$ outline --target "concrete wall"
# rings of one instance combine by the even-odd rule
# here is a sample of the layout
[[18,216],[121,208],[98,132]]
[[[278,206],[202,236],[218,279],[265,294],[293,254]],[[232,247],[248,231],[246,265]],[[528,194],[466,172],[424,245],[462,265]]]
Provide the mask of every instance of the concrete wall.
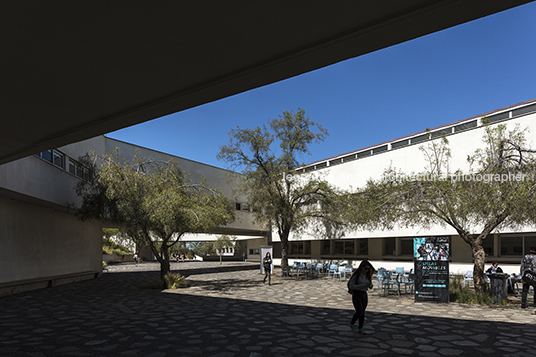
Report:
[[2,248],[0,252],[0,260],[2,268],[0,272],[0,284],[17,281],[43,279],[50,277],[91,271],[97,272],[101,271],[102,242],[102,231],[101,224],[97,222],[81,222],[70,212],[42,206],[12,198],[0,197],[0,214],[2,218],[0,226],[0,237]]

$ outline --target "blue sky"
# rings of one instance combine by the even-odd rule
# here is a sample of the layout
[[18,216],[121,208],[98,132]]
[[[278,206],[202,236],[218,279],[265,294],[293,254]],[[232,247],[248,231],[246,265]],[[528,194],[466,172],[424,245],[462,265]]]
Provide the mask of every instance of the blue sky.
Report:
[[110,137],[193,160],[220,167],[227,165],[215,159],[220,147],[228,142],[228,133],[231,128],[254,128],[288,110],[295,112],[299,106],[314,120],[326,127],[330,134],[325,141],[311,147],[312,155],[300,158],[302,162],[309,163],[466,118],[527,100],[536,98],[536,2],[423,37],[257,89],[107,134]]

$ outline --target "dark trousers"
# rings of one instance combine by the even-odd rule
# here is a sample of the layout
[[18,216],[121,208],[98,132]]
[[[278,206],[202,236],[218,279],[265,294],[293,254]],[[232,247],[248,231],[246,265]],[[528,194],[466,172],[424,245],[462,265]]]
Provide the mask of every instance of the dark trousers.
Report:
[[[523,283],[522,296],[522,305],[526,305],[528,292],[529,292],[530,285],[528,284]],[[534,294],[534,303],[536,306],[536,291]]]
[[268,277],[269,283],[271,286],[271,277],[270,270],[272,269],[264,267],[266,268],[264,268],[265,273],[264,282],[265,282]]
[[356,312],[353,316],[351,322],[353,326],[359,318],[359,329],[363,328],[365,315],[365,311],[368,303],[368,297],[366,292],[354,291],[352,297],[352,301]]

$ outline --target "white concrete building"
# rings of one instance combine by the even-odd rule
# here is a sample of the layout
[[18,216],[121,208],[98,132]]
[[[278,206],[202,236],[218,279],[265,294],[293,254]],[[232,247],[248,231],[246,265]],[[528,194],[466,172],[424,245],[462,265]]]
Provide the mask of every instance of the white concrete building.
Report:
[[[468,167],[467,156],[483,145],[482,140],[484,129],[480,119],[486,116],[492,125],[503,123],[510,127],[518,125],[523,129],[527,128],[526,137],[528,146],[536,149],[536,99],[511,106],[435,128],[392,140],[310,164],[304,167],[304,172],[321,172],[328,181],[343,189],[362,187],[369,178],[379,178],[387,167],[392,167],[405,173],[417,173],[423,171],[425,164],[424,156],[419,147],[443,136],[447,137],[452,154],[450,165],[453,172],[457,169],[467,172]],[[290,251],[289,257],[293,260],[303,261],[308,260],[360,261],[365,258],[375,261],[381,261],[384,266],[390,261],[413,263],[413,248],[412,239],[418,237],[451,236],[451,261],[469,266],[472,261],[470,248],[451,227],[436,227],[432,229],[412,229],[402,228],[390,231],[366,231],[346,232],[342,239],[332,240],[321,240],[308,236],[291,236]],[[497,232],[484,243],[488,259],[502,263],[518,264],[529,246],[536,246],[536,227],[527,227],[522,231],[507,231]],[[280,258],[279,239],[275,233],[273,239],[275,259]]]
[[[77,159],[91,150],[101,155],[118,148],[121,156],[129,160],[138,151],[142,157],[167,160],[175,157],[195,183],[205,177],[208,185],[219,188],[235,202],[239,220],[221,230],[223,234],[237,235],[241,249],[234,255],[239,259],[260,260],[260,246],[273,245],[274,261],[277,265],[280,260],[280,244],[278,234],[270,234],[254,223],[248,204],[243,197],[233,197],[233,184],[226,180],[230,171],[100,136],[0,165],[0,242],[3,248],[0,252],[0,294],[54,285],[70,281],[97,277],[101,273],[102,255],[102,222],[80,222],[68,206],[81,203],[74,190],[74,185],[88,174]],[[452,152],[451,168],[467,168],[466,157],[482,144],[483,129],[479,118],[486,116],[493,125],[500,123],[528,128],[527,137],[529,146],[536,147],[536,99],[435,128],[428,132],[421,132],[316,162],[304,167],[304,171],[317,171],[323,173],[329,181],[342,188],[363,186],[368,178],[378,178],[386,167],[392,166],[407,173],[422,171],[424,162],[419,146],[444,135],[448,138]],[[347,232],[341,239],[328,240],[307,236],[290,236],[290,261],[342,261],[357,262],[365,258],[379,262],[386,267],[391,265],[412,264],[413,252],[412,237],[451,236],[451,261],[469,267],[473,264],[469,248],[449,227],[437,227],[429,230],[400,229],[389,231],[367,231]],[[495,232],[492,238],[485,240],[485,248],[489,260],[517,264],[529,246],[536,245],[536,228],[528,227],[522,231]],[[187,235],[184,241],[211,240],[215,236]]]
[[[77,160],[91,150],[100,156],[119,148],[119,155],[130,161],[137,150],[141,157],[165,160],[177,159],[182,167],[190,176],[193,182],[199,182],[205,178],[208,185],[219,189],[236,203],[238,220],[222,229],[222,233],[241,237],[241,249],[236,258],[242,258],[242,252],[248,252],[248,241],[253,249],[267,242],[267,233],[263,232],[253,223],[252,216],[244,199],[233,195],[233,184],[227,181],[230,171],[111,139],[104,136],[94,138],[55,149],[42,152],[0,166],[0,242],[3,248],[0,252],[0,294],[16,292],[79,280],[97,277],[101,273],[102,263],[102,229],[105,225],[101,221],[83,222],[75,217],[74,210],[67,208],[81,204],[81,199],[76,194],[74,188],[77,182],[87,177],[87,171]],[[203,237],[210,240],[215,237]],[[254,254],[251,258],[260,258]]]

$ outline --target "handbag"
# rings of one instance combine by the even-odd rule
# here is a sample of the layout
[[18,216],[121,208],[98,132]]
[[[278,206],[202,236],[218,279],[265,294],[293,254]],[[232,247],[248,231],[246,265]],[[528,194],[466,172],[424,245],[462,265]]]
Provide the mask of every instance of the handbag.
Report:
[[528,270],[526,270],[523,274],[522,279],[523,283],[528,284],[534,286],[536,286],[536,273],[532,271]]

